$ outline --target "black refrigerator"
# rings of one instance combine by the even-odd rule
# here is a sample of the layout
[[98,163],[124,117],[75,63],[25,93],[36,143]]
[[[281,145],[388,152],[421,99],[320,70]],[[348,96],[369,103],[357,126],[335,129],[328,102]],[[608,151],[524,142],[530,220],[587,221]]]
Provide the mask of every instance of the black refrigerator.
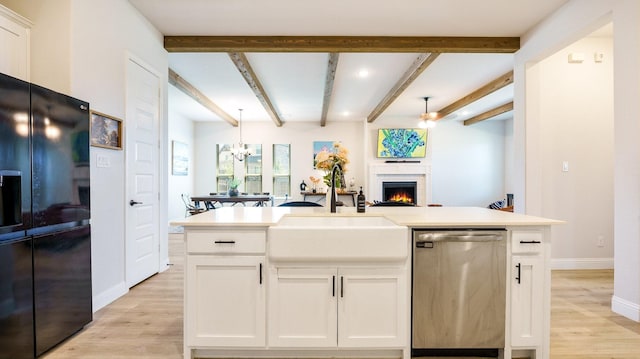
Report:
[[41,355],[82,328],[92,320],[90,200],[89,133],[89,114],[88,103],[59,93],[0,74],[0,319],[0,358],[32,358]]

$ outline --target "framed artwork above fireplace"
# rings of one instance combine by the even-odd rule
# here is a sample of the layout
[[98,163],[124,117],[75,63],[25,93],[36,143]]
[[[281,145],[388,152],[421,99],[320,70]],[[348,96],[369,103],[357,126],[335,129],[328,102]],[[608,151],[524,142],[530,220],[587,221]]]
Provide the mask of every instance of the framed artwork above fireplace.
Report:
[[377,158],[422,158],[426,156],[427,134],[427,129],[378,129]]

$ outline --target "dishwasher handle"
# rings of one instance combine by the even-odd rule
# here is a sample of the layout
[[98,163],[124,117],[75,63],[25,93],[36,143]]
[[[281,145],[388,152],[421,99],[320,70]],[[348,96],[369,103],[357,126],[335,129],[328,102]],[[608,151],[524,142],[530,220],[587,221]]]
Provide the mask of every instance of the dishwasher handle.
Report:
[[[490,232],[492,233],[458,233],[436,232],[430,232],[426,233],[416,233],[415,239],[417,247],[418,243],[429,242],[443,242],[447,241],[464,242],[487,242],[504,240],[504,233]],[[425,245],[419,246],[422,247]]]

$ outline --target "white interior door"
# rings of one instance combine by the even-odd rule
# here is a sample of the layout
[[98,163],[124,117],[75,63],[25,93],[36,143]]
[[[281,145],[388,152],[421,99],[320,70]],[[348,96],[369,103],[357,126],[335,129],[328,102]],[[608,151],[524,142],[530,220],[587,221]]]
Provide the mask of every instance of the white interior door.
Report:
[[159,131],[160,81],[158,76],[132,59],[127,62],[126,85],[126,166],[127,170],[126,177],[127,184],[126,189],[126,282],[130,288],[159,271]]

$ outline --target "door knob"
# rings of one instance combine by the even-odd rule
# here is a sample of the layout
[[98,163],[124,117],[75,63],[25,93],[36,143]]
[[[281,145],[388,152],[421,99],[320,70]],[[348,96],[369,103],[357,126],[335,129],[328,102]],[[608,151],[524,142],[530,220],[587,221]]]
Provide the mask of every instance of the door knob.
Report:
[[133,200],[130,200],[129,205],[132,206],[133,206],[137,204],[142,204],[142,202],[138,202]]

